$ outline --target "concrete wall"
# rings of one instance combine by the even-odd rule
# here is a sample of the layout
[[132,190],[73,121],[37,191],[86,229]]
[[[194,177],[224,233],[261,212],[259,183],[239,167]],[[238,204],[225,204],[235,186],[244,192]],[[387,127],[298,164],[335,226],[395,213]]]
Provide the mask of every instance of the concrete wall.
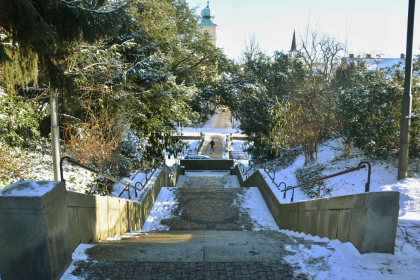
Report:
[[140,230],[144,223],[162,187],[174,187],[182,168],[178,165],[174,178],[170,178],[169,174],[163,171],[157,171],[159,173],[155,179],[152,178],[146,186],[145,190],[139,198],[138,202],[128,201],[124,199],[100,196],[96,196],[73,192],[66,192],[68,215],[71,245],[72,251],[81,243],[87,244],[91,241],[96,242],[100,240],[105,240],[109,237],[126,233],[129,229],[136,230]]
[[234,161],[229,159],[184,159],[180,160],[180,166],[185,166],[185,170],[230,170],[230,168],[234,166]]
[[234,166],[236,167],[231,167],[230,170],[230,175],[236,175],[238,178],[239,183],[241,187],[244,187],[244,182],[242,174],[239,168],[239,165]]
[[188,136],[181,135],[183,136],[179,135],[177,136],[171,136],[178,139],[182,139],[185,140],[185,139],[189,140],[193,139],[194,140],[201,140],[202,137],[200,136],[194,136],[188,135],[190,136],[186,135]]
[[[64,184],[60,182],[37,181],[36,184],[41,187],[51,183],[55,184],[54,188],[42,195],[26,197],[20,196],[0,196],[0,271],[1,279],[59,279],[69,266],[72,260],[72,253],[69,232],[69,226],[66,205],[66,194]],[[14,184],[10,188],[26,189],[31,190],[33,185],[26,181]]]
[[[134,202],[123,199],[85,194],[66,191],[63,182],[37,181],[37,185],[56,184],[53,189],[41,196],[22,197],[14,196],[0,196],[0,271],[1,279],[59,279],[69,266],[72,260],[72,253],[79,244],[94,241],[104,240],[110,237],[123,234],[130,229],[136,230],[141,229],[162,187],[175,187],[179,175],[182,171],[181,167],[177,166],[173,178],[164,171],[157,171],[157,177],[149,182],[138,202]],[[24,181],[9,187],[21,190],[25,188],[31,189],[34,185]]]
[[280,228],[290,230],[321,237],[326,237],[332,240],[337,239],[343,242],[351,242],[362,254],[374,252],[381,253],[394,253],[395,242],[397,227],[399,208],[399,192],[373,192],[337,197],[328,198],[285,204],[280,204],[276,197],[259,171],[251,175],[247,180],[243,181],[238,166],[232,169],[231,173],[238,176],[241,187],[258,187],[273,217]]

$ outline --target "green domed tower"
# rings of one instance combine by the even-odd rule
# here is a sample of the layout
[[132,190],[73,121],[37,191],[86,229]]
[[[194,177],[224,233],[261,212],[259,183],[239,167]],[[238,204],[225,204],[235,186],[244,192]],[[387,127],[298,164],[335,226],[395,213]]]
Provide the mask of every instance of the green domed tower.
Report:
[[216,48],[217,46],[216,42],[217,38],[217,33],[216,35],[217,25],[211,20],[213,19],[215,14],[214,11],[209,8],[209,1],[207,2],[207,6],[206,8],[202,10],[201,14],[202,18],[202,22],[200,24],[202,30],[206,31],[210,34],[211,41]]

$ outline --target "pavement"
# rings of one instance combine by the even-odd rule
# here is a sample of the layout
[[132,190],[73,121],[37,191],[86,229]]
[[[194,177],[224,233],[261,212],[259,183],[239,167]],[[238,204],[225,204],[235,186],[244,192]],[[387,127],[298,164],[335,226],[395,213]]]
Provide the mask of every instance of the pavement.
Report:
[[[268,232],[256,231],[217,231],[213,230],[193,231],[171,230],[171,231],[142,234],[127,234],[120,242],[110,241],[105,241],[87,250],[88,260],[74,263],[75,269],[72,274],[83,279],[310,279],[307,275],[295,272],[301,267],[289,265],[282,257],[293,255],[298,249],[309,248],[314,245],[324,246],[325,243],[315,242],[301,238],[290,239],[286,234],[273,231]],[[290,246],[291,250],[285,248]]]
[[204,279],[208,280],[221,279],[274,279],[278,280],[301,279],[309,279],[304,275],[293,276],[294,268],[284,262],[256,262],[252,263],[246,262],[222,263],[196,262],[142,262],[134,261],[128,262],[110,261],[94,262],[90,261],[86,262],[82,262],[76,263],[77,267],[72,274],[87,280],[106,279],[114,280],[121,279],[134,279]]

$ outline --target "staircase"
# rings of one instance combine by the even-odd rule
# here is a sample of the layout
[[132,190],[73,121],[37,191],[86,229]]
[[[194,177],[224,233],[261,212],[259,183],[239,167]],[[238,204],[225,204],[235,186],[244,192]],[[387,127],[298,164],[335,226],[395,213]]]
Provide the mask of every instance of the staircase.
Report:
[[[119,241],[101,241],[93,247],[86,250],[88,261],[75,262],[75,268],[72,274],[84,279],[309,279],[299,271],[300,267],[289,263],[286,259],[299,257],[294,255],[304,248],[310,248],[314,245],[325,246],[324,244],[289,236],[277,230],[252,231],[256,224],[249,212],[249,199],[259,190],[252,188],[248,189],[240,188],[237,177],[228,175],[216,176],[208,172],[200,176],[198,171],[180,176],[175,191],[175,197],[178,203],[172,212],[172,217],[159,222],[170,227],[169,231],[125,233]],[[321,267],[328,267],[323,259],[316,259],[315,263]]]
[[310,246],[315,242],[310,241],[306,241],[301,238],[292,239],[283,233],[272,231],[227,231],[203,230],[199,231],[183,230],[175,230],[164,232],[156,232],[144,234],[125,234],[120,242],[110,241],[106,241],[100,242],[98,246],[88,249],[87,253],[92,261],[130,261],[155,262],[244,262],[277,261],[286,256],[294,253],[289,250],[285,250],[286,246],[291,246],[287,249],[293,249],[297,250],[301,245]]
[[[88,260],[83,262],[76,262],[73,274],[86,279],[308,279],[307,276],[297,271],[300,267],[291,266],[284,258],[292,257],[303,248],[311,248],[314,244],[325,247],[325,243],[319,243],[296,237],[292,238],[277,230],[253,231],[255,224],[249,213],[249,205],[247,199],[258,190],[240,188],[237,177],[228,175],[216,176],[208,172],[200,176],[198,171],[180,176],[175,191],[175,196],[178,203],[171,218],[161,220],[161,224],[169,225],[170,231],[164,231],[127,233],[118,241],[102,241],[87,250]],[[328,265],[322,260],[316,260],[323,266]]]

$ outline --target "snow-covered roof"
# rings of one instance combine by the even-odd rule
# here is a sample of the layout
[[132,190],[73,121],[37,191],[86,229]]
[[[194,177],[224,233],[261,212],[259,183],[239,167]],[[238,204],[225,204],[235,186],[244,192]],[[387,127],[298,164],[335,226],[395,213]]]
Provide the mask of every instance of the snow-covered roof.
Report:
[[363,60],[366,64],[368,68],[368,70],[374,70],[393,67],[394,65],[398,65],[401,61],[401,65],[398,67],[402,70],[405,66],[405,58],[353,58],[347,57],[345,58],[347,62],[347,63],[354,62],[358,59],[359,59]]

